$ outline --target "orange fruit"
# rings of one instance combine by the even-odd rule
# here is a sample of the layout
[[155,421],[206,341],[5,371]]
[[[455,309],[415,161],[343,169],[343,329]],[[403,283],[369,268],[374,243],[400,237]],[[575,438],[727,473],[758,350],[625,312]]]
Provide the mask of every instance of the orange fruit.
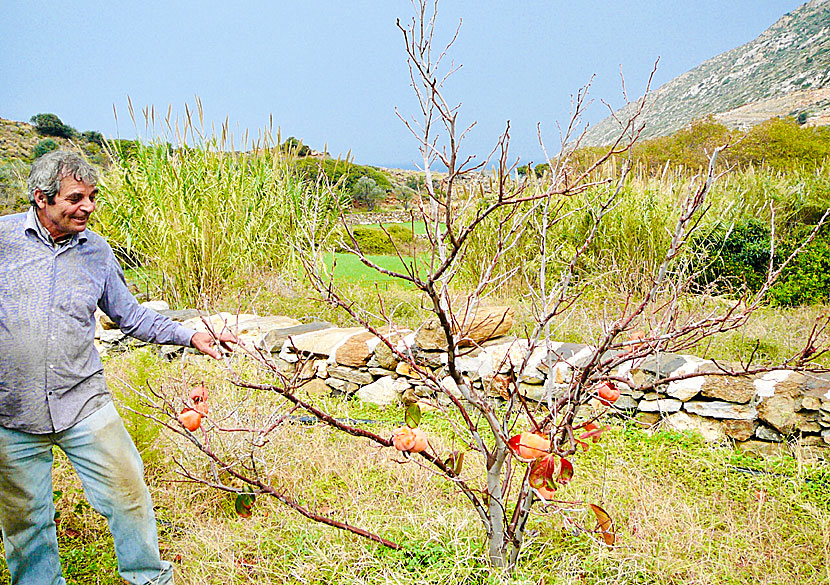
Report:
[[419,428],[413,429],[414,441],[413,447],[409,450],[412,452],[415,453],[421,453],[427,449],[428,443],[426,436],[423,431]]
[[620,389],[610,381],[605,381],[595,385],[594,390],[598,395],[601,402],[606,405],[614,403],[620,396]]
[[181,411],[178,417],[179,422],[187,429],[192,432],[198,429],[201,423],[202,414],[191,408],[186,408]]
[[393,431],[392,440],[394,447],[400,451],[411,451],[415,445],[416,439],[415,434],[411,428],[407,426],[403,426]]
[[546,455],[550,449],[550,440],[546,437],[544,437],[532,432],[522,432],[519,441],[516,451],[519,456],[525,459],[534,459]]
[[204,385],[200,384],[195,386],[194,386],[190,393],[190,399],[196,404],[203,402],[207,400],[207,389]]

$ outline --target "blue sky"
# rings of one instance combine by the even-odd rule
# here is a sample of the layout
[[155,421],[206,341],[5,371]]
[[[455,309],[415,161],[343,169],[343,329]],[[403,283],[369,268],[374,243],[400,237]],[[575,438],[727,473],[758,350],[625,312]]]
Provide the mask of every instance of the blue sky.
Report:
[[[343,155],[350,151],[356,163],[409,167],[418,156],[417,144],[394,113],[396,108],[411,115],[415,110],[397,18],[408,21],[413,12],[408,0],[226,2],[203,1],[86,2],[4,0],[0,22],[0,117],[27,121],[33,114],[51,111],[79,130],[99,130],[108,136],[134,137],[136,133],[127,114],[127,95],[137,109],[150,105],[164,113],[171,104],[174,116],[201,99],[207,124],[228,119],[237,136],[246,128],[254,135],[272,118],[284,136],[298,136],[312,147]],[[555,122],[568,120],[571,95],[595,75],[588,121],[598,121],[608,113],[600,98],[618,107],[622,102],[618,72],[622,66],[630,96],[641,91],[655,60],[660,57],[656,86],[727,50],[752,40],[781,16],[803,2],[784,0],[698,0],[685,2],[578,0],[570,2],[534,0],[504,1],[442,0],[439,4],[439,38],[447,41],[461,18],[461,32],[450,56],[463,66],[446,87],[449,100],[462,103],[461,123],[478,122],[462,148],[469,154],[486,154],[509,119],[512,127],[511,152],[525,161],[542,158],[535,131],[539,122],[548,143],[556,144]]]

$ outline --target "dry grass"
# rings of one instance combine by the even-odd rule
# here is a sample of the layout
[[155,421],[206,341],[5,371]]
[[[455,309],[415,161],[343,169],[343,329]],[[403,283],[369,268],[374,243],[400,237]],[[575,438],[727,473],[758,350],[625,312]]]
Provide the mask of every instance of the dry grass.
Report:
[[[183,441],[164,433],[158,434],[121,408],[129,427],[138,436],[160,520],[163,557],[174,561],[179,584],[316,583],[395,583],[636,584],[677,585],[830,583],[830,467],[789,456],[765,461],[750,459],[727,445],[707,446],[696,436],[667,432],[650,433],[618,421],[601,442],[575,460],[576,478],[561,494],[562,499],[600,503],[616,519],[621,544],[609,550],[583,533],[572,533],[568,519],[593,526],[589,514],[575,505],[571,511],[539,510],[530,523],[527,545],[512,577],[486,567],[481,526],[466,502],[446,482],[390,449],[380,449],[366,441],[347,438],[321,426],[288,424],[275,433],[260,462],[273,482],[307,506],[370,529],[405,545],[405,553],[393,552],[337,530],[312,523],[270,498],[258,497],[252,519],[236,517],[231,496],[198,485],[176,482],[173,458],[205,471],[208,464]],[[59,457],[55,485],[63,494],[58,503],[64,566],[73,583],[117,583],[111,546],[104,523],[82,505],[78,482]],[[191,381],[205,379],[213,391],[211,400],[217,417],[243,404],[241,391],[225,381],[217,365],[200,358],[165,364],[146,349],[112,359],[106,367],[114,390],[132,403],[116,376],[140,385],[146,379],[176,395]],[[377,420],[371,429],[386,433],[402,418],[401,410],[373,408],[341,400],[322,399],[333,414]],[[448,425],[429,413],[422,422],[437,450],[444,453],[453,447]],[[282,406],[272,398],[258,396],[233,416],[250,421]],[[754,475],[738,472],[735,466],[770,472]],[[243,444],[237,437],[219,448],[234,449]],[[476,462],[467,460],[466,473],[473,474]],[[97,570],[85,570],[95,560]]]

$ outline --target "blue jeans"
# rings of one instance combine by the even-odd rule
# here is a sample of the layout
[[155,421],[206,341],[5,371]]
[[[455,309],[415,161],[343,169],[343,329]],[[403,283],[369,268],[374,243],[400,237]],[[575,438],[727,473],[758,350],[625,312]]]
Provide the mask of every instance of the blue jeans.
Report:
[[171,564],[160,560],[155,517],[149,492],[144,482],[142,461],[113,404],[109,403],[69,429],[58,433],[38,435],[0,428],[0,518],[6,557],[13,585],[66,585],[61,573],[54,515],[52,479],[53,446],[57,445],[64,451],[81,480],[89,503],[107,519],[117,552],[119,574],[131,584],[169,584],[173,582]]

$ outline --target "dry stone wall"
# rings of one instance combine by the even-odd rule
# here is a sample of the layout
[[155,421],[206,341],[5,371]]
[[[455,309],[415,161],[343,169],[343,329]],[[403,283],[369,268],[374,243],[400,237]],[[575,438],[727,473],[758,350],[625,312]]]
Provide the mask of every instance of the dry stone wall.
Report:
[[[624,362],[612,374],[631,381],[621,385],[622,396],[612,407],[621,415],[633,416],[650,425],[662,420],[671,428],[698,431],[709,441],[731,439],[756,451],[767,452],[766,446],[797,437],[803,446],[830,447],[830,375],[807,374],[791,371],[774,371],[755,376],[723,376],[715,363],[689,355],[663,354]],[[426,407],[447,397],[442,394],[436,397],[407,362],[401,362],[385,343],[362,327],[340,328],[325,322],[304,323],[287,317],[220,313],[209,318],[215,331],[229,326],[246,346],[263,351],[283,372],[299,372],[312,389],[358,396],[363,401],[384,405],[422,401]],[[519,392],[529,400],[546,400],[547,387],[554,393],[565,390],[575,369],[586,363],[593,351],[590,346],[572,343],[555,343],[550,346],[551,360],[544,348],[531,349],[528,340],[503,335],[512,320],[512,310],[497,307],[472,315],[462,332],[473,345],[463,349],[455,364],[477,391],[497,400],[505,398],[515,382]],[[427,323],[416,332],[405,329],[381,330],[404,355],[410,351],[418,364],[433,371],[449,393],[459,393],[452,379],[446,375],[447,353],[441,349],[446,340],[434,335],[434,323]],[[139,342],[126,337],[102,316],[96,334],[96,344],[102,353]],[[196,330],[206,327],[196,311],[172,311],[157,303],[152,307]],[[672,382],[646,394],[636,389],[656,380],[696,373],[703,375]],[[165,347],[160,351],[169,356],[182,350],[178,348]]]

